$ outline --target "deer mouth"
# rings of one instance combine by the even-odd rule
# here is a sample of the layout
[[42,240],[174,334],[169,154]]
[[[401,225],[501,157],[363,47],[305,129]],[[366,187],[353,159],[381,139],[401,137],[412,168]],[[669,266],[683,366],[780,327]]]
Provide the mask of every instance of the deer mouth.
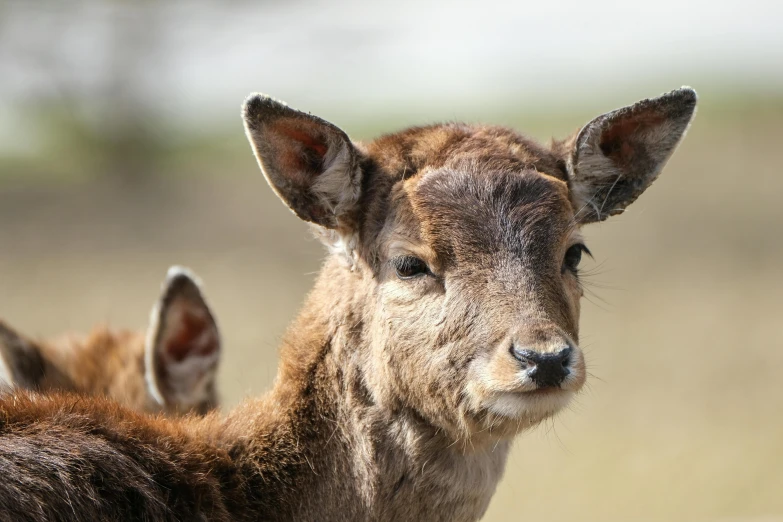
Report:
[[526,391],[504,392],[494,396],[485,403],[487,409],[491,414],[517,421],[524,421],[529,427],[536,424],[557,413],[568,405],[575,393],[574,391],[552,387]]
[[525,397],[543,397],[550,396],[558,394],[565,392],[570,393],[570,390],[565,390],[559,386],[552,386],[548,387],[544,387],[531,390],[516,392],[519,395]]
[[[566,407],[584,384],[586,375],[583,355],[575,345],[556,352],[531,352],[523,350],[509,352],[506,343],[501,343],[500,347],[487,358],[477,358],[472,367],[466,392],[482,427],[488,425],[483,419],[488,419],[492,426],[493,433],[503,432],[512,435],[537,424],[556,414]],[[506,427],[499,429],[499,425]]]

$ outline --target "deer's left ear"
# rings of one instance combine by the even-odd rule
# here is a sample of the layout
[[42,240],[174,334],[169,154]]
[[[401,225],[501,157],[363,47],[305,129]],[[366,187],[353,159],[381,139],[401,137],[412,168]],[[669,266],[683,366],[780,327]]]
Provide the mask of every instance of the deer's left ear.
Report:
[[204,413],[216,406],[217,396],[215,381],[221,352],[220,334],[214,317],[202,294],[198,278],[185,268],[173,266],[168,270],[161,297],[153,308],[145,346],[145,375],[149,392],[160,404],[183,411],[194,410]]
[[577,220],[582,223],[601,221],[612,215],[620,213],[638,197],[656,178],[678,145],[689,125],[695,112],[697,97],[693,89],[684,87],[656,98],[644,100],[598,117],[587,124],[572,141],[568,159],[569,185]]

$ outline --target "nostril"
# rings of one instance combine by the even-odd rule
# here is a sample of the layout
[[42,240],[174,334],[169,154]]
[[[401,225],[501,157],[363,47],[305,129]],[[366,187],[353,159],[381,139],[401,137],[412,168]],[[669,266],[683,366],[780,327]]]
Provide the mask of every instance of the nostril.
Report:
[[562,367],[567,368],[570,363],[571,355],[573,351],[571,347],[567,347],[556,354],[556,358],[560,359]]
[[528,350],[524,350],[520,349],[512,343],[510,350],[511,355],[518,360],[520,368],[523,370],[534,369],[536,366],[538,361],[535,352]]

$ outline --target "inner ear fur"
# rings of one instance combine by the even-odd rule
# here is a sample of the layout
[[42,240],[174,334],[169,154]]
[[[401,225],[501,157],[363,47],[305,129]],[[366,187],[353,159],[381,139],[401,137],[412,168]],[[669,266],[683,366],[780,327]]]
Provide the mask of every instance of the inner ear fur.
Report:
[[220,333],[215,318],[202,293],[198,277],[185,267],[173,266],[169,270],[163,284],[161,297],[153,308],[145,346],[145,375],[150,392],[160,404],[173,404],[188,400],[194,391],[193,387],[200,382],[205,375],[213,375],[218,365],[221,351]]

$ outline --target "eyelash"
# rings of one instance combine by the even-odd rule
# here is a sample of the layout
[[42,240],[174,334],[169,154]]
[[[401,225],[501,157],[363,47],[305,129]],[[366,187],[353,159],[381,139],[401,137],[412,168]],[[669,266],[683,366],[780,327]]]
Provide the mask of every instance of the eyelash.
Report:
[[579,268],[579,263],[581,262],[582,254],[584,253],[591,257],[593,257],[589,249],[582,243],[577,243],[568,248],[564,257],[562,268],[562,274],[567,270],[577,276],[578,276]]
[[402,280],[410,280],[424,275],[431,274],[428,266],[424,261],[414,256],[406,255],[394,258],[390,260],[390,264],[395,270],[397,277]]

